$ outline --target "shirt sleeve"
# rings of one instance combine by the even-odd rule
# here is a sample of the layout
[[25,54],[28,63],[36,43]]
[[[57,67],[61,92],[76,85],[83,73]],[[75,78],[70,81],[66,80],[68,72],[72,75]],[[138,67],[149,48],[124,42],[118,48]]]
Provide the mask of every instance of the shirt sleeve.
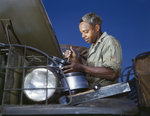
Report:
[[119,43],[115,38],[111,37],[107,39],[106,38],[105,44],[102,51],[102,66],[111,68],[112,69],[116,72],[119,73],[121,71],[122,57],[122,51],[121,47]]

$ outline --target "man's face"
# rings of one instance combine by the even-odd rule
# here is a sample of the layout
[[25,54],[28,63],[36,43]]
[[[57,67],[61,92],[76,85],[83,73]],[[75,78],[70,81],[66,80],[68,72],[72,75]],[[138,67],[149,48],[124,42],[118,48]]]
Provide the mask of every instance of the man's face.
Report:
[[96,27],[94,27],[90,24],[85,22],[81,22],[79,25],[79,29],[82,34],[82,38],[84,38],[84,40],[88,43],[96,43],[97,37],[97,33],[95,32],[97,32],[95,28]]

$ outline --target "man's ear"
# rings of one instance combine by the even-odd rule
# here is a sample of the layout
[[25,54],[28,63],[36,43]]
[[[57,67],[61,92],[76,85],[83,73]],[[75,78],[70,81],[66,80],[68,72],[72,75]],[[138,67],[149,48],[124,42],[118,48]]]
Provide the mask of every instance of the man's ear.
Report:
[[97,23],[95,26],[95,30],[98,31],[100,30],[100,27]]

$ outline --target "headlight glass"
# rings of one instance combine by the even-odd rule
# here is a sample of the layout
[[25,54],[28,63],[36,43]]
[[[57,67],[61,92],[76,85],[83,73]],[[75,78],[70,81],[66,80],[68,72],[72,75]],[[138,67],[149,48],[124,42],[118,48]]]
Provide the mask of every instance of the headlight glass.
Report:
[[[34,101],[38,101],[37,102],[46,100],[46,98],[51,98],[49,97],[53,96],[54,92],[56,91],[57,81],[56,77],[53,72],[47,69],[43,68],[40,68],[32,70],[32,72],[28,73],[25,78],[24,83],[24,88],[25,88],[24,92],[28,98]],[[46,89],[47,88],[49,89]]]

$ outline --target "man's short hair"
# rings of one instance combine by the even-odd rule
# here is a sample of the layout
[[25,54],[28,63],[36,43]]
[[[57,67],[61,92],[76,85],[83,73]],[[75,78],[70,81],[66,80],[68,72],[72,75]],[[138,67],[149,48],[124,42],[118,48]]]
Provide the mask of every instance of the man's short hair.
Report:
[[93,26],[95,26],[97,23],[101,28],[102,20],[96,13],[88,13],[86,14],[81,18],[80,23],[82,22],[86,22],[92,25]]

